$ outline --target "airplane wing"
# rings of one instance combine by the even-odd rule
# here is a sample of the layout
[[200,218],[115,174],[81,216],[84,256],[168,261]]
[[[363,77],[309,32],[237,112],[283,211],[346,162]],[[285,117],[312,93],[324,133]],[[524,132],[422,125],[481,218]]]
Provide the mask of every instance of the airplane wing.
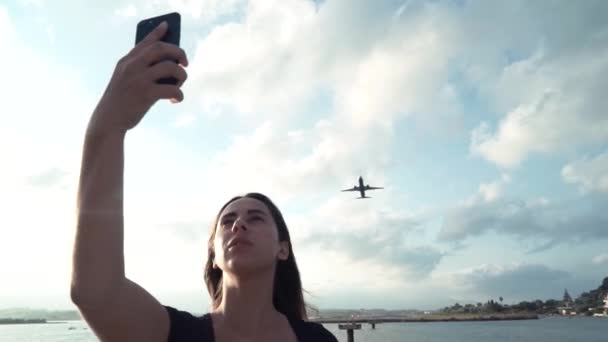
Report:
[[377,187],[369,186],[369,185],[364,189],[369,190],[384,189],[383,187]]
[[353,191],[360,191],[359,187],[355,186],[353,188],[341,190],[342,192]]

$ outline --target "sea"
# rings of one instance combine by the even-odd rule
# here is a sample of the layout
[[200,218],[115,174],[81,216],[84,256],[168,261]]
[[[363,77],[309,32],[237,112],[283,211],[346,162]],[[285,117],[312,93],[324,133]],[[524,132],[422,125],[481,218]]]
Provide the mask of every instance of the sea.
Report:
[[[389,323],[377,324],[375,330],[368,324],[362,326],[361,330],[355,331],[354,341],[359,342],[473,342],[477,341],[500,342],[538,342],[542,341],[557,342],[608,342],[608,318],[596,317],[550,317],[537,320],[515,321],[467,322],[402,323]],[[0,325],[0,342],[92,342],[98,340],[89,329],[84,321],[67,321],[45,324],[19,325]],[[325,325],[341,342],[347,342],[347,333],[334,324]]]

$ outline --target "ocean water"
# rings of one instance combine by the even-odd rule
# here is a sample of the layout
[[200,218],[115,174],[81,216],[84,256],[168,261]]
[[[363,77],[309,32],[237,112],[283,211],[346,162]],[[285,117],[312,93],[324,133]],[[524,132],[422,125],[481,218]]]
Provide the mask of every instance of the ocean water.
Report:
[[[559,342],[608,342],[608,318],[564,318],[558,317],[526,321],[464,322],[412,323],[394,323],[378,324],[374,330],[368,325],[364,325],[362,329],[355,332],[355,342],[473,342],[478,341],[501,342],[538,342],[542,341]],[[25,325],[0,325],[0,342],[90,342],[98,341],[83,321],[70,321],[62,323]],[[337,325],[327,323],[327,328],[334,333],[340,342],[346,342],[346,332],[338,329]]]

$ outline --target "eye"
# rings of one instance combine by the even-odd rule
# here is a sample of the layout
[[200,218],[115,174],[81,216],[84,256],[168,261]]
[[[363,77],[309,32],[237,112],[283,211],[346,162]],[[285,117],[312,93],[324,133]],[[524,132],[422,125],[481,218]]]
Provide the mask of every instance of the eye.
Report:
[[230,218],[226,219],[224,219],[221,224],[222,226],[231,225],[233,224],[234,220]]
[[262,217],[260,216],[252,216],[250,219],[250,221],[264,221]]

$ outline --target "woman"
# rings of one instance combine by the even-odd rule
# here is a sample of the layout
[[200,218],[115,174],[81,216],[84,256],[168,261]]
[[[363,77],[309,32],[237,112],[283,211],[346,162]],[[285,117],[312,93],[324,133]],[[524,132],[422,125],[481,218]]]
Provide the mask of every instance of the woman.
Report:
[[[180,88],[188,76],[183,68],[188,64],[185,52],[178,47],[160,41],[167,29],[167,24],[162,23],[118,62],[113,75],[89,122],[85,138],[78,196],[77,229],[74,250],[71,296],[87,323],[102,341],[185,341],[212,342],[251,341],[337,341],[335,337],[319,324],[305,322],[306,315],[299,274],[286,225],[279,210],[268,198],[260,194],[250,194],[232,199],[220,210],[209,240],[207,264],[205,278],[212,300],[212,312],[197,318],[186,312],[161,304],[144,289],[126,277],[124,270],[123,225],[123,191],[124,141],[127,131],[136,126],[153,104],[160,99],[170,99],[174,102],[183,101],[183,95]],[[155,81],[165,77],[176,77],[178,85],[159,84]]]

